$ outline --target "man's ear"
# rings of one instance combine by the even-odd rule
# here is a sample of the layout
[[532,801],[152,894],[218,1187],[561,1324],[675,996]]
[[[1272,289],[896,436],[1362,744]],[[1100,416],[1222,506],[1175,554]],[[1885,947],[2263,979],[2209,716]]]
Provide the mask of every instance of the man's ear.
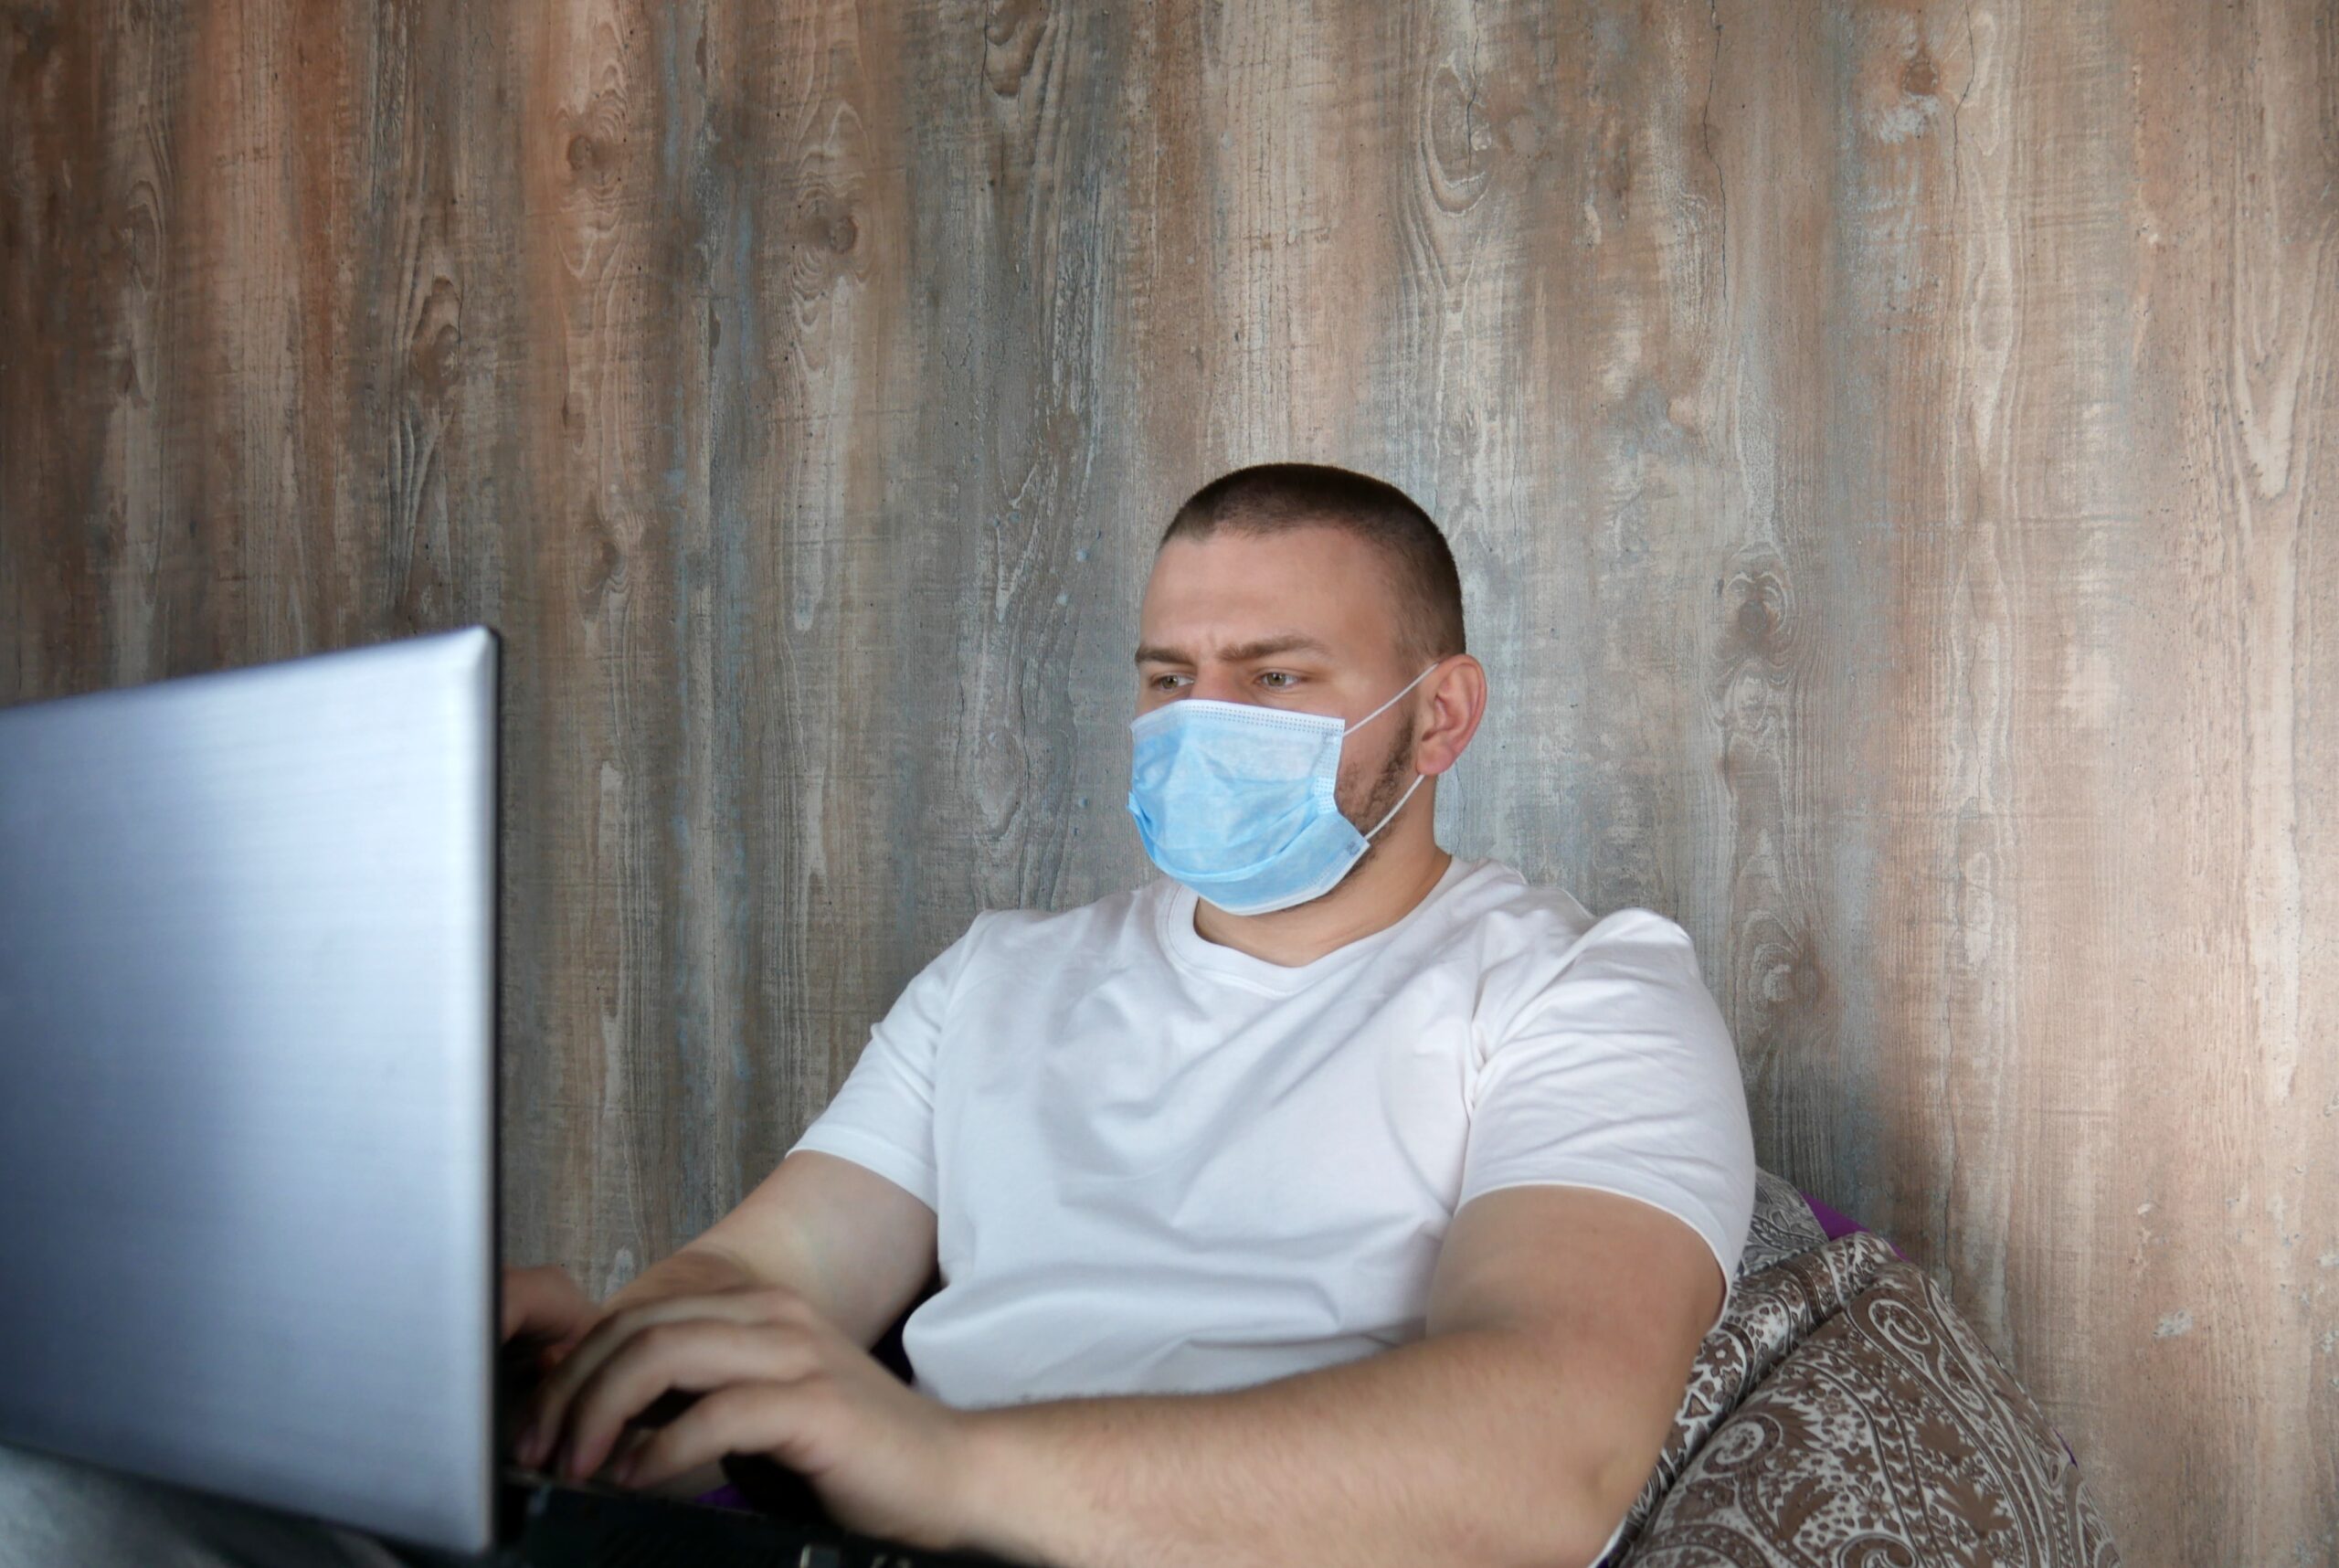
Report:
[[1451,656],[1423,683],[1424,717],[1416,736],[1414,765],[1418,772],[1434,776],[1448,772],[1466,748],[1483,716],[1487,698],[1487,676],[1482,665],[1472,656],[1466,653]]

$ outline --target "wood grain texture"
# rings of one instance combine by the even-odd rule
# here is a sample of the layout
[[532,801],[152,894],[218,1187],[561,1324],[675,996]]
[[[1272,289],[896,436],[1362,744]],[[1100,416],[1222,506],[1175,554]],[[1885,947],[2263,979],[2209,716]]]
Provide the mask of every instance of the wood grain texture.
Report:
[[497,6],[430,0],[13,1],[0,21],[0,701],[24,701],[487,620],[505,632],[505,1241],[609,1288],[724,1213],[816,1114],[903,983],[986,906],[1076,905],[1149,874],[1125,814],[1128,649],[1153,539],[1179,497],[1230,465],[1283,456],[1349,463],[1404,483],[1446,524],[1495,693],[1487,726],[1439,802],[1444,838],[1607,908],[1646,904],[1683,921],[1741,1044],[1762,1162],[1889,1233],[1946,1287],[2076,1447],[2131,1562],[2339,1564],[2339,564],[2326,514],[2339,469],[2339,19],[2323,1],[1615,5],[1296,0],[1263,6],[598,0]]

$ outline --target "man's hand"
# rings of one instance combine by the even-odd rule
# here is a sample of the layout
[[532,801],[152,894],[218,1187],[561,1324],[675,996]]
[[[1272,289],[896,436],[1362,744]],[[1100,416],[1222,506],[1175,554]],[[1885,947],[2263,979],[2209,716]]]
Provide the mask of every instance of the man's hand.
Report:
[[600,1308],[566,1270],[554,1266],[505,1269],[503,1277],[501,1340],[506,1343],[519,1337],[545,1341],[546,1358],[566,1354],[602,1315]]
[[752,1286],[704,1294],[669,1298],[615,1311],[597,1323],[545,1376],[519,1444],[520,1462],[576,1478],[593,1476],[613,1457],[630,1422],[670,1392],[701,1396],[687,1410],[619,1456],[604,1480],[643,1489],[730,1453],[763,1453],[805,1478],[837,1520],[848,1528],[915,1545],[946,1550],[959,1540],[968,1417],[908,1388],[795,1292],[779,1287]]

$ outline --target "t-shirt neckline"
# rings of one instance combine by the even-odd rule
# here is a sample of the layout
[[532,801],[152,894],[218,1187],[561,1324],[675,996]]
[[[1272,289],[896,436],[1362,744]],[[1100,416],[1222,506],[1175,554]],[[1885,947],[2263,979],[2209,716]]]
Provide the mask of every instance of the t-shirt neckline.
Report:
[[1296,966],[1280,965],[1203,938],[1194,927],[1194,914],[1200,899],[1195,890],[1164,876],[1170,891],[1159,900],[1158,914],[1159,936],[1172,962],[1184,969],[1276,994],[1290,994],[1384,948],[1420,920],[1452,887],[1483,863],[1453,854],[1439,879],[1413,907],[1389,927],[1342,945],[1309,962]]

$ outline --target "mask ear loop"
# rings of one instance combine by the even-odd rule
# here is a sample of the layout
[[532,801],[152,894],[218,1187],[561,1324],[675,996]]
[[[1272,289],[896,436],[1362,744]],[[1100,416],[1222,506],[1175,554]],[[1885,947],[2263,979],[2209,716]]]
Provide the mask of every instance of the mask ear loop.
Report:
[[1389,812],[1364,836],[1368,842],[1400,811],[1414,791],[1429,775],[1417,773],[1413,781]]
[[[1402,688],[1377,708],[1343,732],[1343,739],[1363,726],[1396,703],[1437,667],[1437,662],[1433,662]],[[1396,803],[1373,828],[1363,835],[1368,843],[1397,814],[1428,775],[1417,772],[1413,782]]]
[[1423,679],[1438,666],[1434,661],[1384,703],[1342,732],[1344,739],[1367,725],[1410,692]]

